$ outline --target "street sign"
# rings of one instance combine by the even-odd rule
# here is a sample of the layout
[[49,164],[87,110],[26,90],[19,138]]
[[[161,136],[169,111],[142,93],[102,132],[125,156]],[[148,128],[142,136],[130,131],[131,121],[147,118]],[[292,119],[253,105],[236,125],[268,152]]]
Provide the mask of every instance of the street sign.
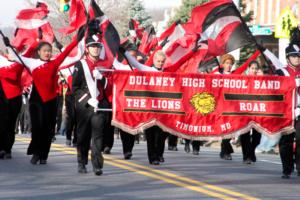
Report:
[[251,32],[254,36],[261,35],[272,35],[272,30],[268,27],[262,27],[258,25],[255,25],[249,28]]
[[275,24],[275,38],[289,38],[290,36],[290,30],[298,25],[298,22],[295,16],[289,7],[286,7],[282,12],[277,20]]

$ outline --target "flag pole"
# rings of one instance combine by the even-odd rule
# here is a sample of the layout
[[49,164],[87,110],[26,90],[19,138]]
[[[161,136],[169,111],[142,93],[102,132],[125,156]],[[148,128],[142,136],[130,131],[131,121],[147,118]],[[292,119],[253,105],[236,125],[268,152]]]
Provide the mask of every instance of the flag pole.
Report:
[[[9,46],[14,53],[20,61],[24,67],[25,66],[26,66],[24,62],[16,51],[11,45],[9,42]],[[0,29],[0,33],[4,40],[4,38],[7,38]]]

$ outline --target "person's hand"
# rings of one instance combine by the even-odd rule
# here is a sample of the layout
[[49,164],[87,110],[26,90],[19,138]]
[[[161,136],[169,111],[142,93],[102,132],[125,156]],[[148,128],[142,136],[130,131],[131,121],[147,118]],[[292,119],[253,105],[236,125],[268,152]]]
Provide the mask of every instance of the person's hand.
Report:
[[6,47],[12,46],[10,44],[9,38],[5,36],[3,37],[3,41]]
[[95,108],[98,108],[98,105],[99,101],[98,100],[94,98],[90,98],[87,103],[91,106]]
[[262,52],[263,52],[267,49],[261,44],[257,44],[258,49]]
[[100,80],[104,77],[103,76],[99,71],[100,70],[95,69],[91,72],[93,73],[93,77],[96,79]]
[[126,50],[124,47],[120,46],[119,47],[119,51],[123,56],[125,54]]

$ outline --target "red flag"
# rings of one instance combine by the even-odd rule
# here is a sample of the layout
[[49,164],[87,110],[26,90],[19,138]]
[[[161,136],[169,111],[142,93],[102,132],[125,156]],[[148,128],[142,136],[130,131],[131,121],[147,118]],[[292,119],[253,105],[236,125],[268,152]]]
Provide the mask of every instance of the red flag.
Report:
[[22,50],[26,45],[30,45],[38,40],[48,41],[46,42],[52,43],[54,39],[54,34],[52,28],[50,24],[47,20],[47,15],[49,12],[46,5],[44,4],[38,4],[38,6],[42,6],[32,9],[27,9],[21,10],[16,18],[16,22],[17,28],[15,35],[15,36],[12,41],[12,45],[18,49],[18,50]]
[[241,47],[254,42],[251,34],[240,16],[239,12],[231,0],[213,0],[209,2],[195,7],[192,11],[191,18],[188,23],[187,27],[189,31],[193,31],[201,36],[201,41],[208,40],[209,51],[209,55],[214,56],[221,55],[234,50]]
[[167,57],[166,61],[166,65],[174,64],[176,62],[190,51],[195,45],[198,38],[198,36],[194,34],[195,35],[185,35],[185,36],[178,39],[170,45],[168,49],[165,50],[165,53]]
[[146,63],[146,65],[151,66],[153,63],[153,59],[155,54],[158,50],[162,50],[165,51],[178,39],[184,36],[185,35],[185,31],[179,22],[174,22],[173,24],[162,33],[158,39],[159,46],[158,44],[155,49],[149,57]]
[[147,55],[149,54],[151,50],[157,46],[158,40],[157,40],[155,31],[153,26],[150,26],[146,28],[143,34],[143,35],[140,46],[139,45],[139,50],[142,54]]
[[129,32],[130,36],[131,36],[136,39],[136,38],[141,39],[142,39],[144,28],[140,27],[140,26],[139,22],[133,19],[130,19],[129,24]]
[[99,32],[103,33],[99,37],[101,42],[103,43],[105,51],[105,59],[109,61],[112,65],[114,58],[117,54],[119,50],[120,40],[119,34],[118,33],[116,29],[110,21],[104,14],[100,8],[96,3],[94,0],[91,0],[90,6],[89,9],[89,15],[91,20],[97,20],[99,23]]
[[67,35],[68,34],[69,34],[80,28],[81,26],[85,24],[87,20],[85,8],[84,4],[82,0],[72,0],[71,3],[70,11],[69,12],[69,17],[70,25],[71,26],[60,29],[59,31]]

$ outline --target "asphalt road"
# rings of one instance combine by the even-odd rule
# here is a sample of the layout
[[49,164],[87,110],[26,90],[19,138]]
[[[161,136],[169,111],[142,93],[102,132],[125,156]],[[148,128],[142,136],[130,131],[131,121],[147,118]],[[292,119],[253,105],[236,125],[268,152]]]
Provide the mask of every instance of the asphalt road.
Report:
[[30,156],[25,155],[29,140],[28,136],[19,135],[13,149],[13,160],[0,160],[0,200],[77,200],[120,199],[124,200],[147,199],[163,200],[168,199],[176,200],[199,199],[275,199],[300,200],[300,178],[293,174],[292,178],[288,180],[281,179],[281,166],[279,156],[275,155],[257,154],[258,162],[252,165],[243,165],[241,154],[238,149],[233,155],[233,161],[220,160],[218,156],[219,148],[202,148],[199,156],[185,153],[181,144],[178,152],[165,150],[165,158],[166,162],[159,166],[153,166],[148,164],[146,156],[146,147],[145,142],[135,145],[133,152],[133,159],[127,162],[123,158],[121,144],[119,139],[115,139],[115,144],[110,155],[105,155],[104,174],[98,177],[93,174],[91,164],[88,165],[88,174],[77,174],[76,153],[75,149],[64,145],[64,138],[60,136],[52,146],[47,165],[40,165],[34,166],[29,163]]

